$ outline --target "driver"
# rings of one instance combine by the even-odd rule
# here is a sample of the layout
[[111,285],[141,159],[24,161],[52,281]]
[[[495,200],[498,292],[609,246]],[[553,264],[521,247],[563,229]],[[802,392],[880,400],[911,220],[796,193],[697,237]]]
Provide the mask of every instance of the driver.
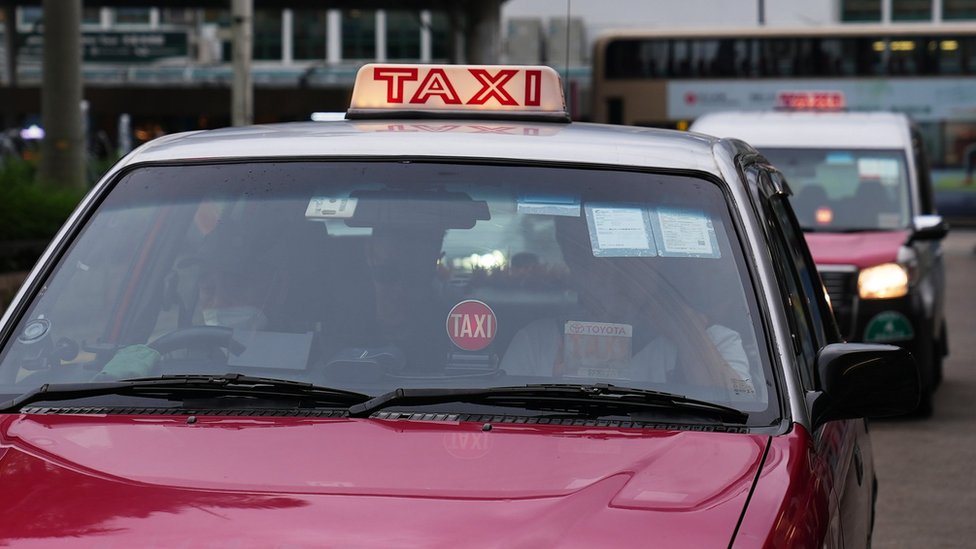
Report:
[[748,360],[739,334],[729,328],[709,322],[706,316],[685,304],[646,258],[629,257],[621,258],[594,257],[587,228],[581,218],[558,218],[556,226],[556,236],[570,274],[570,282],[578,294],[578,311],[561,318],[544,318],[531,323],[517,332],[503,358],[501,368],[510,375],[541,377],[584,377],[661,383],[680,382],[726,389],[738,398],[753,398],[755,391],[751,379]]
[[446,231],[439,228],[387,228],[379,227],[374,229],[366,249],[366,258],[375,293],[375,311],[377,327],[382,337],[402,341],[409,340],[419,327],[418,318],[438,300],[442,292],[442,286],[438,284],[437,264],[442,255],[441,248]]
[[399,370],[409,364],[412,369],[433,371],[443,366],[446,355],[445,347],[438,345],[445,337],[443,330],[444,311],[441,311],[445,289],[438,275],[438,262],[442,255],[441,249],[446,230],[439,226],[375,226],[364,250],[374,299],[368,327],[364,333],[350,341],[337,353],[332,354],[326,366],[335,375],[354,375],[349,371],[362,367],[364,362],[377,361]]

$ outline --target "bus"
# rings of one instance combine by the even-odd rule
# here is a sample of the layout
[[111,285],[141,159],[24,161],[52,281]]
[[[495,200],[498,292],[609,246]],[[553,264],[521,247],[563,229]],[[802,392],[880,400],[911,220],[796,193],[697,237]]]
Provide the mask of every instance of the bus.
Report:
[[976,153],[976,24],[972,23],[846,25],[829,27],[686,30],[625,30],[603,34],[594,44],[591,117],[598,122],[686,129],[690,121],[707,112],[732,110],[747,111],[773,109],[784,90],[818,90],[842,94],[847,110],[884,110],[908,113],[918,124],[934,167],[945,171],[939,185],[963,185],[972,180]]

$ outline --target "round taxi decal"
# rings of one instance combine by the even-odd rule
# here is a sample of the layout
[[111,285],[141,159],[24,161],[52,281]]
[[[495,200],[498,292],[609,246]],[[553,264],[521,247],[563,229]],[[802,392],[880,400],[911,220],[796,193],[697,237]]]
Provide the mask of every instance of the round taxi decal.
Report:
[[491,441],[487,432],[481,431],[479,426],[479,430],[475,432],[454,432],[443,435],[442,442],[447,453],[456,458],[465,459],[476,459],[484,457],[489,453]]
[[455,305],[447,316],[446,329],[451,340],[458,348],[468,351],[480,351],[490,345],[496,335],[496,317],[491,308],[483,302],[476,300],[465,300]]
[[914,338],[914,332],[910,320],[904,315],[895,311],[885,311],[875,316],[869,321],[864,334],[864,340],[868,342],[873,342],[877,343],[895,341],[908,340]]

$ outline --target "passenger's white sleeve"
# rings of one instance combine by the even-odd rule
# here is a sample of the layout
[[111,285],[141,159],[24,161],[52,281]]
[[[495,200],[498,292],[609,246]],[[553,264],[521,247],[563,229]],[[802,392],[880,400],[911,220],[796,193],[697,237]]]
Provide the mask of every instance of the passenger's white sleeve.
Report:
[[[552,376],[559,356],[563,336],[558,322],[550,317],[534,321],[516,333],[502,359],[501,368],[510,375],[543,377]],[[631,360],[631,380],[665,384],[670,372],[677,367],[677,348],[668,338],[658,337],[638,351]],[[731,329],[714,324],[705,331],[719,353],[738,375],[740,381],[746,382],[750,388],[752,383],[748,359],[739,334]]]
[[669,374],[677,365],[677,349],[671,341],[663,337],[657,337],[639,351],[632,359],[634,378],[636,380],[657,383],[663,383],[667,382]]
[[748,357],[744,348],[741,337],[738,333],[726,327],[718,325],[714,325],[705,330],[718,351],[737,376],[730,376],[728,389],[732,400],[740,401],[745,400],[751,401],[757,397],[755,383],[752,377]]
[[707,334],[719,353],[729,365],[734,370],[740,375],[740,379],[745,380],[751,380],[750,366],[747,355],[744,348],[741,337],[737,332],[721,325],[712,325],[705,330]]
[[562,335],[559,330],[558,322],[551,318],[544,318],[535,321],[519,330],[513,338],[502,359],[501,368],[510,375],[546,377],[553,375],[555,365],[561,344]]

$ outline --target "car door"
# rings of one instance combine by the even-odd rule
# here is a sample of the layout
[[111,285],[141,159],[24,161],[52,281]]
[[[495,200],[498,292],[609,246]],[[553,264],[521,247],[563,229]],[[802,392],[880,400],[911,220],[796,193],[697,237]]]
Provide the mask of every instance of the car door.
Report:
[[[932,330],[932,341],[937,342],[932,352],[941,352],[945,342],[941,340],[944,336],[943,326],[945,285],[945,269],[941,239],[913,241],[911,245],[915,252],[917,263],[918,285],[926,318]],[[913,162],[915,171],[914,177],[917,187],[914,191],[918,197],[919,210],[915,215],[937,215],[934,200],[934,195],[929,166],[922,138],[918,130],[913,126],[910,133],[911,137]]]
[[[830,311],[823,286],[785,193],[770,196],[765,204],[770,231],[789,297],[795,347],[801,382],[808,393],[818,390],[816,359],[818,351],[826,345],[840,340],[835,322]],[[861,547],[869,539],[873,508],[873,477],[866,423],[863,419],[826,422],[812,433],[816,451],[816,469],[829,477],[827,485],[831,486],[831,532],[839,532],[844,547]],[[787,188],[780,173],[773,171],[763,171],[759,177],[769,178],[772,188]]]

